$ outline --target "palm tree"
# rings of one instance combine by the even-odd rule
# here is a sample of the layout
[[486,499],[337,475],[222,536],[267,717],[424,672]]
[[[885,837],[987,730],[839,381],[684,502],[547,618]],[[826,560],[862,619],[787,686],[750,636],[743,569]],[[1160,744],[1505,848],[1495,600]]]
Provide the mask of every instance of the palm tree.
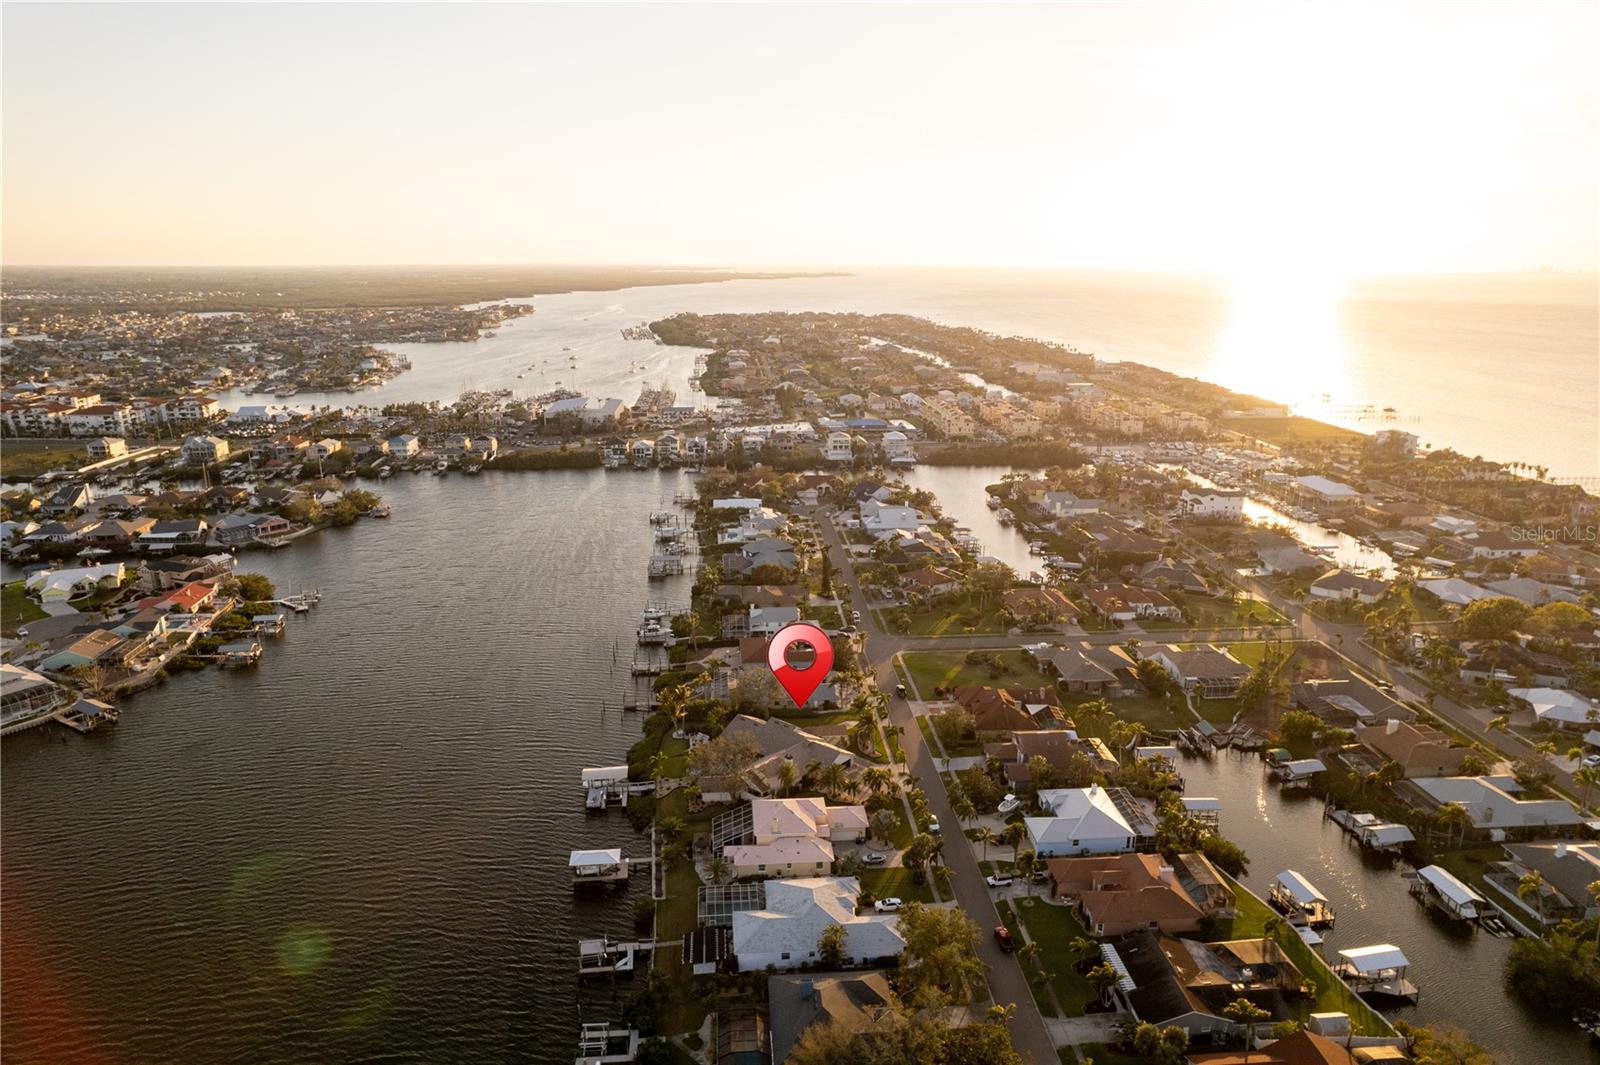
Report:
[[1223,1013],[1226,1018],[1245,1027],[1245,1060],[1248,1061],[1253,1047],[1253,1037],[1255,1026],[1272,1015],[1260,1008],[1246,998],[1240,997],[1225,1007]]
[[993,830],[986,826],[981,826],[975,830],[974,837],[983,846],[982,856],[986,861],[987,855],[987,846],[996,840],[996,835]]
[[1456,803],[1452,803],[1442,807],[1437,816],[1437,822],[1448,834],[1454,829],[1459,830],[1458,846],[1464,844],[1465,833],[1473,827],[1473,817],[1466,807]]
[[1582,786],[1582,805],[1586,807],[1589,805],[1589,799],[1591,792],[1595,785],[1600,784],[1600,768],[1588,766],[1582,766],[1572,774],[1573,782]]
[[818,777],[819,786],[831,797],[836,798],[843,796],[852,789],[852,784],[846,767],[841,763],[835,762],[823,768]]
[[728,859],[719,853],[708,862],[708,871],[714,884],[722,884],[731,876],[732,867]]
[[1001,840],[1012,848],[1014,866],[1018,855],[1018,848],[1022,839],[1026,836],[1026,826],[1020,822],[1014,822],[1006,826],[1001,835]]
[[[1586,890],[1593,900],[1596,906],[1600,906],[1600,879],[1589,883]],[[1600,919],[1596,920],[1596,944],[1600,947]]]
[[778,763],[777,774],[782,795],[787,796],[799,779],[799,770],[793,761],[787,758]]
[[1509,731],[1509,718],[1505,715],[1499,715],[1494,717],[1486,724],[1485,728],[1487,732],[1500,732],[1504,733]]
[[1519,880],[1516,887],[1516,893],[1523,902],[1535,901],[1537,908],[1542,931],[1545,922],[1543,901],[1544,897],[1544,883],[1542,875],[1536,870],[1524,874]]
[[1104,1002],[1110,989],[1116,986],[1120,978],[1118,972],[1110,965],[1105,962],[1087,971],[1085,977],[1095,992],[1098,1001]]
[[1038,859],[1035,851],[1027,851],[1017,856],[1014,865],[1016,875],[1024,879],[1026,892],[1031,895],[1032,876],[1038,866]]

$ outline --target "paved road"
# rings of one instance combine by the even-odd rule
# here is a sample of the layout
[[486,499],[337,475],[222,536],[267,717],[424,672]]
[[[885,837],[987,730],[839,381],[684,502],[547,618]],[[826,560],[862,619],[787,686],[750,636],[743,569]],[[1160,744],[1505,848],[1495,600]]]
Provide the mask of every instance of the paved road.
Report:
[[[1421,681],[1362,642],[1365,628],[1359,624],[1341,624],[1320,617],[1289,600],[1269,585],[1255,578],[1240,578],[1241,585],[1266,601],[1291,621],[1295,638],[1324,643],[1367,674],[1393,684],[1400,698],[1423,703],[1428,688]],[[1505,752],[1508,747],[1517,755],[1531,752],[1531,746],[1515,733],[1489,734],[1487,726],[1497,711],[1480,707],[1466,706],[1435,691],[1432,710],[1462,730]],[[1570,770],[1564,761],[1552,760],[1550,765],[1558,784],[1572,793],[1582,790],[1572,782]],[[1191,539],[1190,546],[1220,565],[1227,567],[1226,560]]]
[[[908,769],[927,795],[928,806],[945,830],[944,860],[950,871],[956,902],[986,932],[1001,923],[971,848],[961,829],[936,766],[934,753],[928,749],[907,702],[892,695],[898,682],[893,666],[894,656],[916,641],[905,641],[879,628],[857,583],[851,558],[826,514],[814,511],[825,546],[832,556],[837,579],[849,590],[849,602],[861,615],[864,636],[863,669],[871,672],[882,690],[890,694],[889,713],[892,723],[903,729],[900,738]],[[1058,1063],[1056,1043],[1039,1012],[1016,956],[1002,952],[987,933],[979,937],[978,954],[988,967],[989,994],[995,1002],[1017,1006],[1009,1026],[1014,1047],[1027,1061],[1044,1065]],[[1016,646],[1015,637],[997,646]],[[939,641],[938,646],[949,648],[949,643]]]

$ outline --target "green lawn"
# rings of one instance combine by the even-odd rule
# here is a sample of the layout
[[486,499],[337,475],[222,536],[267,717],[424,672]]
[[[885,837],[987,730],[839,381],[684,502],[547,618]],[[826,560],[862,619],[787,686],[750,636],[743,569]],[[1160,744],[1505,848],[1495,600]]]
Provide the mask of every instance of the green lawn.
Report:
[[[1285,954],[1315,990],[1315,1000],[1299,1003],[1300,1020],[1305,1020],[1311,1012],[1345,1012],[1350,1015],[1357,1034],[1392,1035],[1392,1027],[1339,980],[1324,961],[1291,929],[1286,926],[1275,937]],[[1258,938],[1264,935],[1266,921],[1278,915],[1266,903],[1235,880],[1222,874],[1235,892],[1238,913],[1225,937],[1232,939]]]
[[1004,633],[1010,626],[1000,618],[998,605],[981,608],[969,595],[961,593],[929,605],[924,609],[909,614],[909,628],[902,634],[914,636],[930,636]]
[[[984,663],[967,664],[965,651],[930,651],[908,652],[901,657],[906,670],[922,699],[933,699],[934,688],[980,685],[1003,687],[1051,687],[1053,682],[1041,673],[1028,653],[1018,650],[983,652]],[[1005,665],[999,676],[993,675],[987,661],[997,655]]]
[[76,469],[88,461],[86,447],[63,442],[34,443],[27,441],[8,440],[0,460],[0,470],[7,481],[28,480],[55,469],[66,467]]
[[0,587],[0,632],[7,636],[14,636],[18,625],[47,616],[45,611],[25,594],[24,582],[17,581]]
[[1172,597],[1182,606],[1186,619],[1182,625],[1197,628],[1237,628],[1246,623],[1256,625],[1265,623],[1280,624],[1286,620],[1266,602],[1253,599],[1241,599],[1236,603],[1203,595],[1174,593]]
[[1072,951],[1071,943],[1087,934],[1066,907],[1049,904],[1037,898],[1025,896],[1014,901],[1018,913],[1032,940],[1039,943],[1046,969],[1051,972],[1056,996],[1067,1016],[1081,1016],[1094,996],[1091,984],[1075,970],[1075,964],[1085,956]]
[[[1166,700],[1140,696],[1115,698],[1108,701],[1115,715],[1120,719],[1141,724],[1155,731],[1169,731],[1193,727],[1194,720],[1180,699],[1175,698],[1170,704]],[[1095,700],[1096,696],[1077,695],[1069,697],[1065,707],[1070,717],[1074,706]],[[1085,734],[1097,735],[1093,730],[1086,729]]]
[[921,884],[915,883],[911,869],[903,867],[866,868],[858,875],[863,891],[869,893],[876,899],[888,897],[898,897],[907,902],[912,901],[933,902],[934,898],[931,886],[925,882]]

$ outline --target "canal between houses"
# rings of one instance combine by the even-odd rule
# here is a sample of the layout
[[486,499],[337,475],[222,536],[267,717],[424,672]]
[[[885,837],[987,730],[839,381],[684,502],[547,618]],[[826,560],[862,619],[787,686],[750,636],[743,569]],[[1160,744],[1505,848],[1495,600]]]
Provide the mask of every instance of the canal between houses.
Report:
[[619,762],[640,731],[637,716],[619,711],[640,611],[651,598],[687,604],[689,577],[647,583],[651,511],[665,509],[690,480],[678,473],[553,472],[462,477],[400,476],[381,487],[395,516],[313,535],[282,551],[245,554],[239,568],[272,576],[281,594],[316,585],[324,600],[309,616],[293,617],[254,670],[178,674],[166,685],[124,701],[120,723],[84,737],[50,725],[6,738],[3,750],[4,1058],[20,1062],[461,1061],[536,1062],[571,1060],[579,1022],[618,1016],[605,986],[576,991],[576,942],[581,935],[630,933],[632,902],[649,891],[642,875],[621,895],[575,900],[568,883],[567,853],[576,847],[621,846],[630,857],[649,852],[618,812],[585,816],[579,769]]
[[[1222,802],[1222,832],[1243,847],[1252,861],[1244,883],[1264,899],[1272,876],[1285,869],[1298,869],[1328,896],[1338,920],[1326,936],[1325,955],[1333,960],[1340,949],[1387,942],[1400,946],[1412,963],[1409,976],[1422,989],[1417,1005],[1387,1013],[1393,1019],[1461,1027],[1494,1052],[1496,1060],[1526,1065],[1583,1061],[1590,1056],[1585,1038],[1574,1026],[1537,1019],[1505,994],[1501,972],[1511,941],[1465,931],[1433,916],[1411,897],[1400,874],[1405,864],[1365,854],[1337,825],[1322,818],[1322,804],[1314,798],[1285,794],[1268,778],[1258,755],[1228,752],[1209,760],[1186,756],[1180,768],[1187,782],[1186,795],[1216,797]],[[1008,467],[919,467],[907,475],[910,485],[934,492],[946,514],[972,529],[986,550],[1025,574],[1032,564],[1024,537],[1000,523],[986,507],[985,488],[1011,472]]]

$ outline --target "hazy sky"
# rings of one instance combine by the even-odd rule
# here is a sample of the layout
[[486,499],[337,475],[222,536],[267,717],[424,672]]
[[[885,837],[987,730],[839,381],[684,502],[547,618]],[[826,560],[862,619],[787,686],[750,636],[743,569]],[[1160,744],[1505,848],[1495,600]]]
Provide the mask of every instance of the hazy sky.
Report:
[[1339,273],[1596,267],[1598,4],[848,6],[5,5],[3,9],[4,262],[77,264],[614,262],[1079,266],[1252,273],[1291,267]]

